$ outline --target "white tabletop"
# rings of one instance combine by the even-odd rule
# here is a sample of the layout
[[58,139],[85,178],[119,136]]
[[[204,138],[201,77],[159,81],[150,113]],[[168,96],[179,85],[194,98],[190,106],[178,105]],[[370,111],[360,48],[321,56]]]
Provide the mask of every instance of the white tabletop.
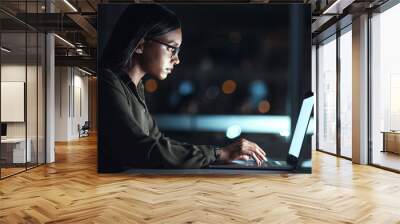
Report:
[[17,143],[24,142],[25,140],[25,138],[7,138],[5,139],[1,139],[1,143]]

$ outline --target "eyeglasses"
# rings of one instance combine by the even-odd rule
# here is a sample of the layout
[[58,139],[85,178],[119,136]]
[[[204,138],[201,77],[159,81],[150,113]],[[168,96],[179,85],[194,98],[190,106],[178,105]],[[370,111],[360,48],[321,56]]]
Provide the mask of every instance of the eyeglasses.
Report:
[[180,47],[173,46],[164,42],[154,39],[148,39],[150,40],[158,43],[167,47],[167,49],[171,51],[172,55],[173,56],[179,55],[178,54],[180,50]]

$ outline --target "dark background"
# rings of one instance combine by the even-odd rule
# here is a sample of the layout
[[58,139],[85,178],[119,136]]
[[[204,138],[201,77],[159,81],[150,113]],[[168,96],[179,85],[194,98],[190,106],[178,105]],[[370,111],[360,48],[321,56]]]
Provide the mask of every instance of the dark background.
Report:
[[[196,144],[213,144],[223,146],[241,137],[254,141],[262,147],[270,157],[286,158],[292,136],[286,137],[278,133],[260,133],[248,132],[243,128],[238,138],[228,138],[226,131],[196,128],[192,121],[200,115],[237,115],[240,120],[242,115],[257,116],[289,116],[291,120],[290,134],[293,134],[302,100],[306,92],[311,91],[311,12],[309,6],[300,4],[282,5],[240,4],[166,4],[165,6],[175,12],[181,21],[183,34],[182,50],[179,54],[180,62],[166,80],[160,81],[145,77],[146,101],[161,130],[169,137]],[[99,11],[99,54],[100,56],[118,15],[126,5],[101,5]],[[311,136],[306,135],[300,160],[311,160]],[[236,82],[235,92],[228,94],[223,93],[222,85],[227,79]],[[191,124],[187,127],[176,125],[182,115],[188,118]],[[259,106],[261,101],[269,101],[269,110],[260,111]],[[158,119],[161,115],[168,115],[169,122]],[[175,124],[174,129],[169,126],[170,122]],[[154,81],[157,85],[154,92]],[[223,121],[225,117],[219,117]]]

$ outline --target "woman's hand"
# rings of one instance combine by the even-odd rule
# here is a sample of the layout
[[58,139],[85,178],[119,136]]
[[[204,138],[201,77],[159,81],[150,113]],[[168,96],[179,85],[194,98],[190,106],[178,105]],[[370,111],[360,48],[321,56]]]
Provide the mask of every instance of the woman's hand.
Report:
[[252,142],[245,139],[240,139],[240,140],[234,143],[224,147],[220,148],[220,150],[219,159],[225,161],[237,160],[238,159],[247,160],[251,157],[255,160],[258,165],[261,165],[263,161],[267,161],[265,152],[256,144]]

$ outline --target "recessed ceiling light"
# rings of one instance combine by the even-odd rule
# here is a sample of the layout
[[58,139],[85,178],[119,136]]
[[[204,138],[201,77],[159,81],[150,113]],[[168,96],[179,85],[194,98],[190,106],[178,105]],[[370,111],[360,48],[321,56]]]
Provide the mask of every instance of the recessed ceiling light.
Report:
[[7,53],[10,53],[12,51],[4,47],[1,47],[1,51],[3,51]]
[[78,12],[78,10],[67,0],[63,0],[65,4],[67,4],[74,12]]
[[68,45],[73,48],[75,48],[75,45],[74,45],[70,42],[60,36],[56,34],[53,35]]
[[78,70],[79,70],[84,73],[90,76],[92,75],[92,74],[85,70],[78,67],[77,66]]
[[354,2],[356,0],[337,0],[331,4],[328,8],[324,10],[322,14],[339,14],[343,13],[343,9],[344,9]]

